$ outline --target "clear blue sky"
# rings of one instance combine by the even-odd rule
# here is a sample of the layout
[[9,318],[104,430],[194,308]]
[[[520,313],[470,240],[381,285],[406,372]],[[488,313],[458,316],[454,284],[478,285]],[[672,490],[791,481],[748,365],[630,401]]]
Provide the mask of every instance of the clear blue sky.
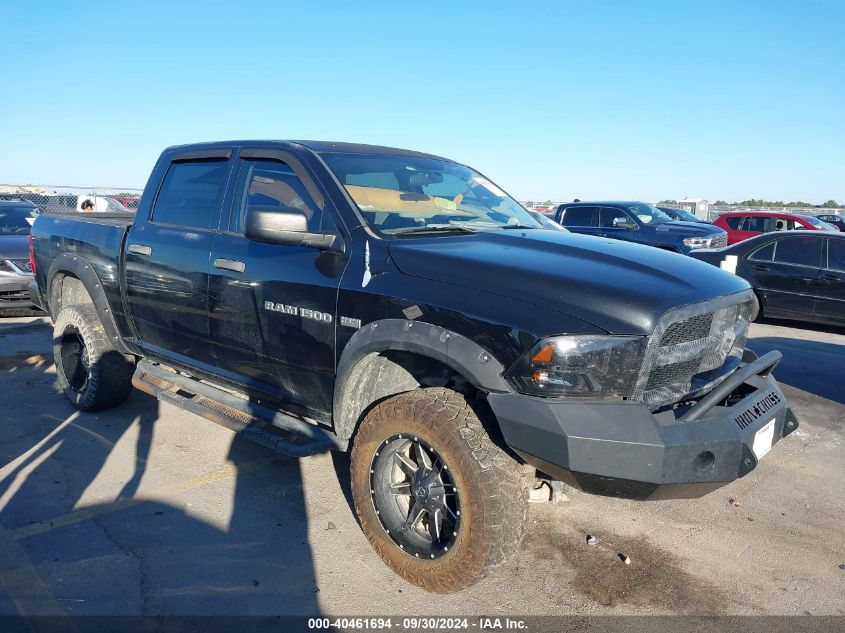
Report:
[[311,138],[393,145],[437,153],[475,166],[521,199],[708,197],[731,200],[752,197],[820,202],[833,198],[845,203],[845,1],[660,2],[358,2],[71,2],[6,0],[0,8],[0,182],[142,186],[159,151],[170,144],[234,138]]

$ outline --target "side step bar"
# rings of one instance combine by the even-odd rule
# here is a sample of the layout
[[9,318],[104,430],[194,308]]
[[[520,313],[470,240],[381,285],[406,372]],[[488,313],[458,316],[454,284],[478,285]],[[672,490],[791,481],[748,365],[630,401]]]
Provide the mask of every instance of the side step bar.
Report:
[[330,431],[301,419],[238,396],[209,384],[170,370],[161,365],[145,360],[139,360],[132,381],[134,387],[159,399],[212,421],[277,452],[296,457],[302,457],[332,450],[346,450],[347,444],[341,441]]

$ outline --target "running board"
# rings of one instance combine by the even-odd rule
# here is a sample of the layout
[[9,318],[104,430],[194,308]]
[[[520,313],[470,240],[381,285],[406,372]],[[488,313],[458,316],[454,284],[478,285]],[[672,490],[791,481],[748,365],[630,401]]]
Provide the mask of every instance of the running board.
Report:
[[134,387],[163,401],[200,416],[229,429],[244,437],[281,453],[295,457],[302,457],[332,450],[346,450],[347,445],[328,430],[290,415],[251,401],[209,384],[171,370],[146,360],[139,360],[131,383]]

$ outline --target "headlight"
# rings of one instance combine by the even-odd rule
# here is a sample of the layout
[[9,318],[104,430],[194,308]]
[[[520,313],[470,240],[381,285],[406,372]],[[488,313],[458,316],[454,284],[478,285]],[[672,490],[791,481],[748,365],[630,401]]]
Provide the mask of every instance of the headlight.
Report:
[[624,398],[632,396],[643,362],[646,345],[646,337],[585,335],[581,336],[562,336],[543,339],[513,365],[505,376],[520,393],[552,397],[567,397]]
[[687,247],[692,248],[709,248],[713,241],[714,237],[690,237],[683,239],[683,242]]

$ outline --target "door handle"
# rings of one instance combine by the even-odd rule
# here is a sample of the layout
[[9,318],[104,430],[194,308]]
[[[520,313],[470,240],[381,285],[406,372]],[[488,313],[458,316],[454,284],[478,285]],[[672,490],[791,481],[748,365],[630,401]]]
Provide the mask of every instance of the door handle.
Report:
[[824,279],[829,280],[833,280],[837,281],[840,280],[840,276],[834,273],[824,273],[820,276]]
[[218,269],[241,273],[245,272],[245,262],[222,258],[214,259],[214,267]]
[[148,256],[152,255],[152,248],[149,246],[137,244],[133,244],[128,246],[128,252],[139,255]]
[[757,270],[762,271],[766,271],[770,270],[769,267],[770,266],[755,264],[751,266]]

